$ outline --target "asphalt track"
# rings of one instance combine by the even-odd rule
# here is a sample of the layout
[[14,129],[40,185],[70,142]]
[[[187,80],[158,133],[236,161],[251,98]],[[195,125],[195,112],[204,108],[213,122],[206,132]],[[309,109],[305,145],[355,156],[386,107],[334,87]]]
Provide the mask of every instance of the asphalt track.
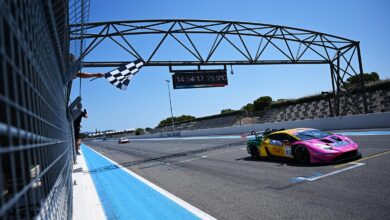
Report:
[[[154,140],[133,140],[128,144],[117,144],[115,140],[89,140],[84,143],[111,159],[214,217],[221,219],[390,219],[390,135],[371,135],[351,136],[359,145],[363,158],[359,160],[340,164],[302,166],[287,160],[252,160],[246,152],[244,139],[234,138]],[[95,172],[106,172],[102,169]]]

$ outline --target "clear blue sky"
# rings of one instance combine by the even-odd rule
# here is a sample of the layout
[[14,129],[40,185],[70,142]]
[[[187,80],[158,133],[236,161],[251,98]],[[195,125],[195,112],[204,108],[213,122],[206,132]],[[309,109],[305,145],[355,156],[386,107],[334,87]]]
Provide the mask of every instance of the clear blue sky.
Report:
[[[300,1],[276,0],[270,1],[248,0],[199,0],[195,1],[173,0],[158,1],[146,0],[139,1],[119,0],[91,0],[90,22],[101,21],[180,18],[227,20],[232,20],[274,24],[294,27],[318,31],[360,41],[364,68],[365,72],[377,71],[382,79],[390,78],[390,37],[390,1],[384,0],[344,0],[316,1],[310,0]],[[229,108],[237,109],[261,96],[269,95],[275,100],[282,98],[296,98],[331,89],[328,65],[266,65],[264,66],[247,66],[233,67],[235,74],[229,76],[229,86],[222,88],[215,88],[184,90],[171,90],[173,106],[173,112],[175,116],[185,114],[200,117],[219,113],[221,109]],[[121,129],[141,127],[155,127],[160,120],[170,116],[168,94],[165,79],[172,78],[167,67],[145,67],[134,77],[127,90],[122,91],[115,88],[103,79],[93,81],[83,80],[82,89],[83,105],[88,110],[89,118],[83,121],[83,131],[89,131],[111,129]],[[86,60],[126,60],[126,55],[108,43],[101,48],[97,48]],[[95,72],[106,72],[112,68],[86,68],[82,71]],[[79,93],[78,82],[73,85],[72,98]]]

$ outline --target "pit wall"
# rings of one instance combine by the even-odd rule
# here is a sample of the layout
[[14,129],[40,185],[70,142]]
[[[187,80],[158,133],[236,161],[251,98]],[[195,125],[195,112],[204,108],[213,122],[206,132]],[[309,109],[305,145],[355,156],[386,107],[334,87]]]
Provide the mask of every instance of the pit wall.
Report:
[[390,128],[390,112],[385,112],[383,113],[375,113],[337,117],[333,117],[313,119],[290,121],[279,122],[250,125],[237,126],[218,128],[179,131],[175,132],[169,132],[131,137],[132,139],[149,138],[179,137],[201,136],[222,135],[227,135],[249,133],[254,130],[257,131],[263,131],[268,128],[275,129],[285,128],[285,129],[301,127],[311,128],[315,128],[323,130],[341,130],[358,129],[381,128]]

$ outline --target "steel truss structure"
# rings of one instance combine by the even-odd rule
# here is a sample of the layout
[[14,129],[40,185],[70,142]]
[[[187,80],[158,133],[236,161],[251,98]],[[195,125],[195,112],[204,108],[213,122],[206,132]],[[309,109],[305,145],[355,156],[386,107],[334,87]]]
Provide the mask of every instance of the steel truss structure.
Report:
[[[145,66],[188,66],[229,65],[293,64],[329,64],[332,79],[334,115],[341,115],[367,113],[367,107],[361,55],[359,42],[345,38],[319,32],[284,26],[256,23],[231,21],[203,20],[165,19],[167,20],[137,20],[87,23],[82,26],[77,24],[71,26],[70,39],[74,41],[84,39],[87,43],[79,58],[82,59],[104,41],[109,40],[128,53],[131,58],[125,61],[103,61],[83,62],[83,67],[101,67],[118,66],[138,57],[145,61]],[[345,82],[347,78],[355,75],[360,76],[360,85],[354,87]],[[181,48],[176,50],[172,54],[173,48]],[[157,39],[153,41],[151,35]],[[171,57],[167,61],[168,53]],[[144,49],[149,47],[149,51]]]

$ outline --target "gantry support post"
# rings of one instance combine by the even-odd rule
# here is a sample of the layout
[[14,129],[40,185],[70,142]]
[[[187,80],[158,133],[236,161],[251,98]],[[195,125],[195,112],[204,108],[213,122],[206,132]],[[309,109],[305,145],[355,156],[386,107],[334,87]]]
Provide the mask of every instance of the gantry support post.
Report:
[[368,113],[368,109],[366,96],[365,83],[363,69],[362,61],[361,57],[360,44],[359,41],[356,46],[357,46],[358,60],[359,64],[360,78],[360,86],[363,100],[364,113]]
[[[330,69],[332,85],[332,92],[333,104],[330,102],[329,103],[330,107],[329,105],[330,113],[331,117],[332,117],[336,114],[334,112],[336,108],[336,97],[335,84],[334,79],[335,81],[334,72],[334,65],[332,62],[328,65],[330,65]],[[330,100],[330,98],[328,99]],[[331,106],[333,105],[333,107]]]

